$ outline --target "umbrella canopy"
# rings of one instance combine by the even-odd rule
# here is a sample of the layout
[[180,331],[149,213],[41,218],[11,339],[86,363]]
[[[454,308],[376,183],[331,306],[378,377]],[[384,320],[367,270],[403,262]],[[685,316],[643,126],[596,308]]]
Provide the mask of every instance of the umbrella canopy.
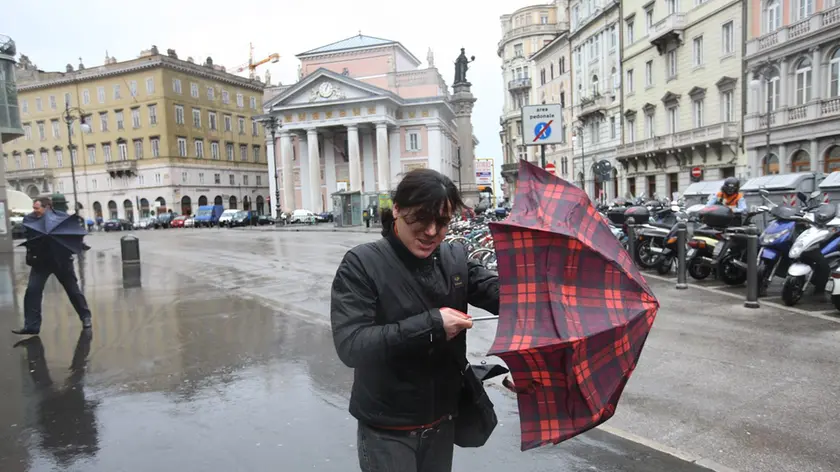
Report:
[[57,249],[59,253],[66,251],[73,254],[77,254],[88,248],[82,240],[87,233],[83,222],[79,216],[52,210],[48,210],[42,217],[38,218],[31,213],[24,218],[23,226],[37,235],[20,244],[20,246],[27,246],[33,244],[41,244],[42,237],[48,239],[51,246]]
[[510,369],[518,399],[522,436],[520,449],[525,450],[551,443],[556,444],[601,424],[613,415],[621,393],[637,363],[659,306],[653,293],[625,250],[581,189],[525,161],[521,161],[515,201],[511,215],[505,222],[491,223],[490,227],[495,243],[500,281],[500,311],[496,337],[489,353],[501,357]]

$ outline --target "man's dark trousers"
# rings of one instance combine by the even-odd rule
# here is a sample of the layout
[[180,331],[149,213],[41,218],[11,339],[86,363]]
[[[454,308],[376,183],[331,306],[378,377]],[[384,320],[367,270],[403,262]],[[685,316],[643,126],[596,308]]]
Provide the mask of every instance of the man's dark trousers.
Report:
[[24,299],[24,329],[39,331],[42,319],[41,311],[43,292],[46,282],[50,275],[54,274],[65,290],[74,308],[82,321],[91,317],[91,313],[88,307],[86,299],[79,287],[73,266],[72,259],[47,265],[41,265],[32,267]]

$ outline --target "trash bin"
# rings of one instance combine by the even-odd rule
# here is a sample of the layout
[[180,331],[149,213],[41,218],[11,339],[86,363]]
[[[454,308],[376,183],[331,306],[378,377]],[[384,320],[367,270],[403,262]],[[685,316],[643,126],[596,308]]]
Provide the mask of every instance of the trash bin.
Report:
[[709,195],[719,192],[724,180],[716,180],[714,181],[703,181],[690,184],[683,193],[682,197],[686,208],[700,204],[706,204]]
[[[750,209],[766,203],[758,191],[763,189],[770,193],[768,198],[777,205],[795,206],[799,205],[797,193],[801,192],[807,195],[814,191],[816,186],[815,174],[811,172],[799,172],[786,174],[768,175],[755,178],[748,181],[741,186],[741,190]],[[763,231],[769,221],[772,217],[766,213],[757,217],[752,220],[758,227],[759,231]]]
[[822,192],[823,202],[826,203],[833,203],[837,204],[840,203],[840,171],[829,173],[817,188]]
[[139,239],[133,235],[128,235],[121,238],[120,242],[121,250],[123,285],[124,288],[141,287],[141,266],[139,244]]

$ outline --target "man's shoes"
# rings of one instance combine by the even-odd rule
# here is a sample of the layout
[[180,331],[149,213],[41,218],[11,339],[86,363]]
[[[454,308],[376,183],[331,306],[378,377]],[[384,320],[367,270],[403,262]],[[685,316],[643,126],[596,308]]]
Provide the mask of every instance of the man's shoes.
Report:
[[15,329],[11,330],[13,334],[20,335],[37,335],[39,334],[39,330],[37,330],[24,328],[22,329]]
[[82,319],[82,325],[83,329],[87,330],[92,328],[92,324],[91,317],[86,317]]

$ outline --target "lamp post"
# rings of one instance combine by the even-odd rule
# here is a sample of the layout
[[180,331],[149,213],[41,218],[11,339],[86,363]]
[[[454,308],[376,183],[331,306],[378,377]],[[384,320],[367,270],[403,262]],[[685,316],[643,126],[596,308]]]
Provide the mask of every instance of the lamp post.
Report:
[[70,107],[69,102],[66,102],[65,111],[63,118],[67,125],[68,141],[68,147],[70,152],[71,172],[74,206],[74,214],[78,214],[79,205],[76,181],[74,153],[72,138],[72,128],[73,122],[78,118],[72,114],[77,112],[81,124],[80,128],[82,132],[90,132],[90,125],[84,122],[84,111],[77,107]]
[[279,171],[276,166],[276,157],[277,153],[276,144],[276,128],[281,122],[275,116],[269,115],[263,115],[252,118],[252,119],[263,124],[266,129],[266,131],[270,133],[274,160],[275,166],[274,176],[275,184],[275,217],[279,219],[281,216],[280,193],[279,186]]
[[583,126],[577,125],[574,127],[575,135],[575,140],[580,142],[581,154],[581,165],[582,173],[583,177],[581,181],[581,187],[586,193],[586,179],[585,152],[583,130]]
[[[766,98],[765,129],[766,140],[765,147],[765,153],[763,161],[768,167],[769,174],[770,153],[771,121],[771,112],[774,111],[773,94],[770,93],[770,82],[774,75],[775,70],[772,65],[769,59],[768,60],[758,67],[750,84],[754,91],[760,92],[761,83],[765,84]],[[762,168],[765,164],[761,164]]]

